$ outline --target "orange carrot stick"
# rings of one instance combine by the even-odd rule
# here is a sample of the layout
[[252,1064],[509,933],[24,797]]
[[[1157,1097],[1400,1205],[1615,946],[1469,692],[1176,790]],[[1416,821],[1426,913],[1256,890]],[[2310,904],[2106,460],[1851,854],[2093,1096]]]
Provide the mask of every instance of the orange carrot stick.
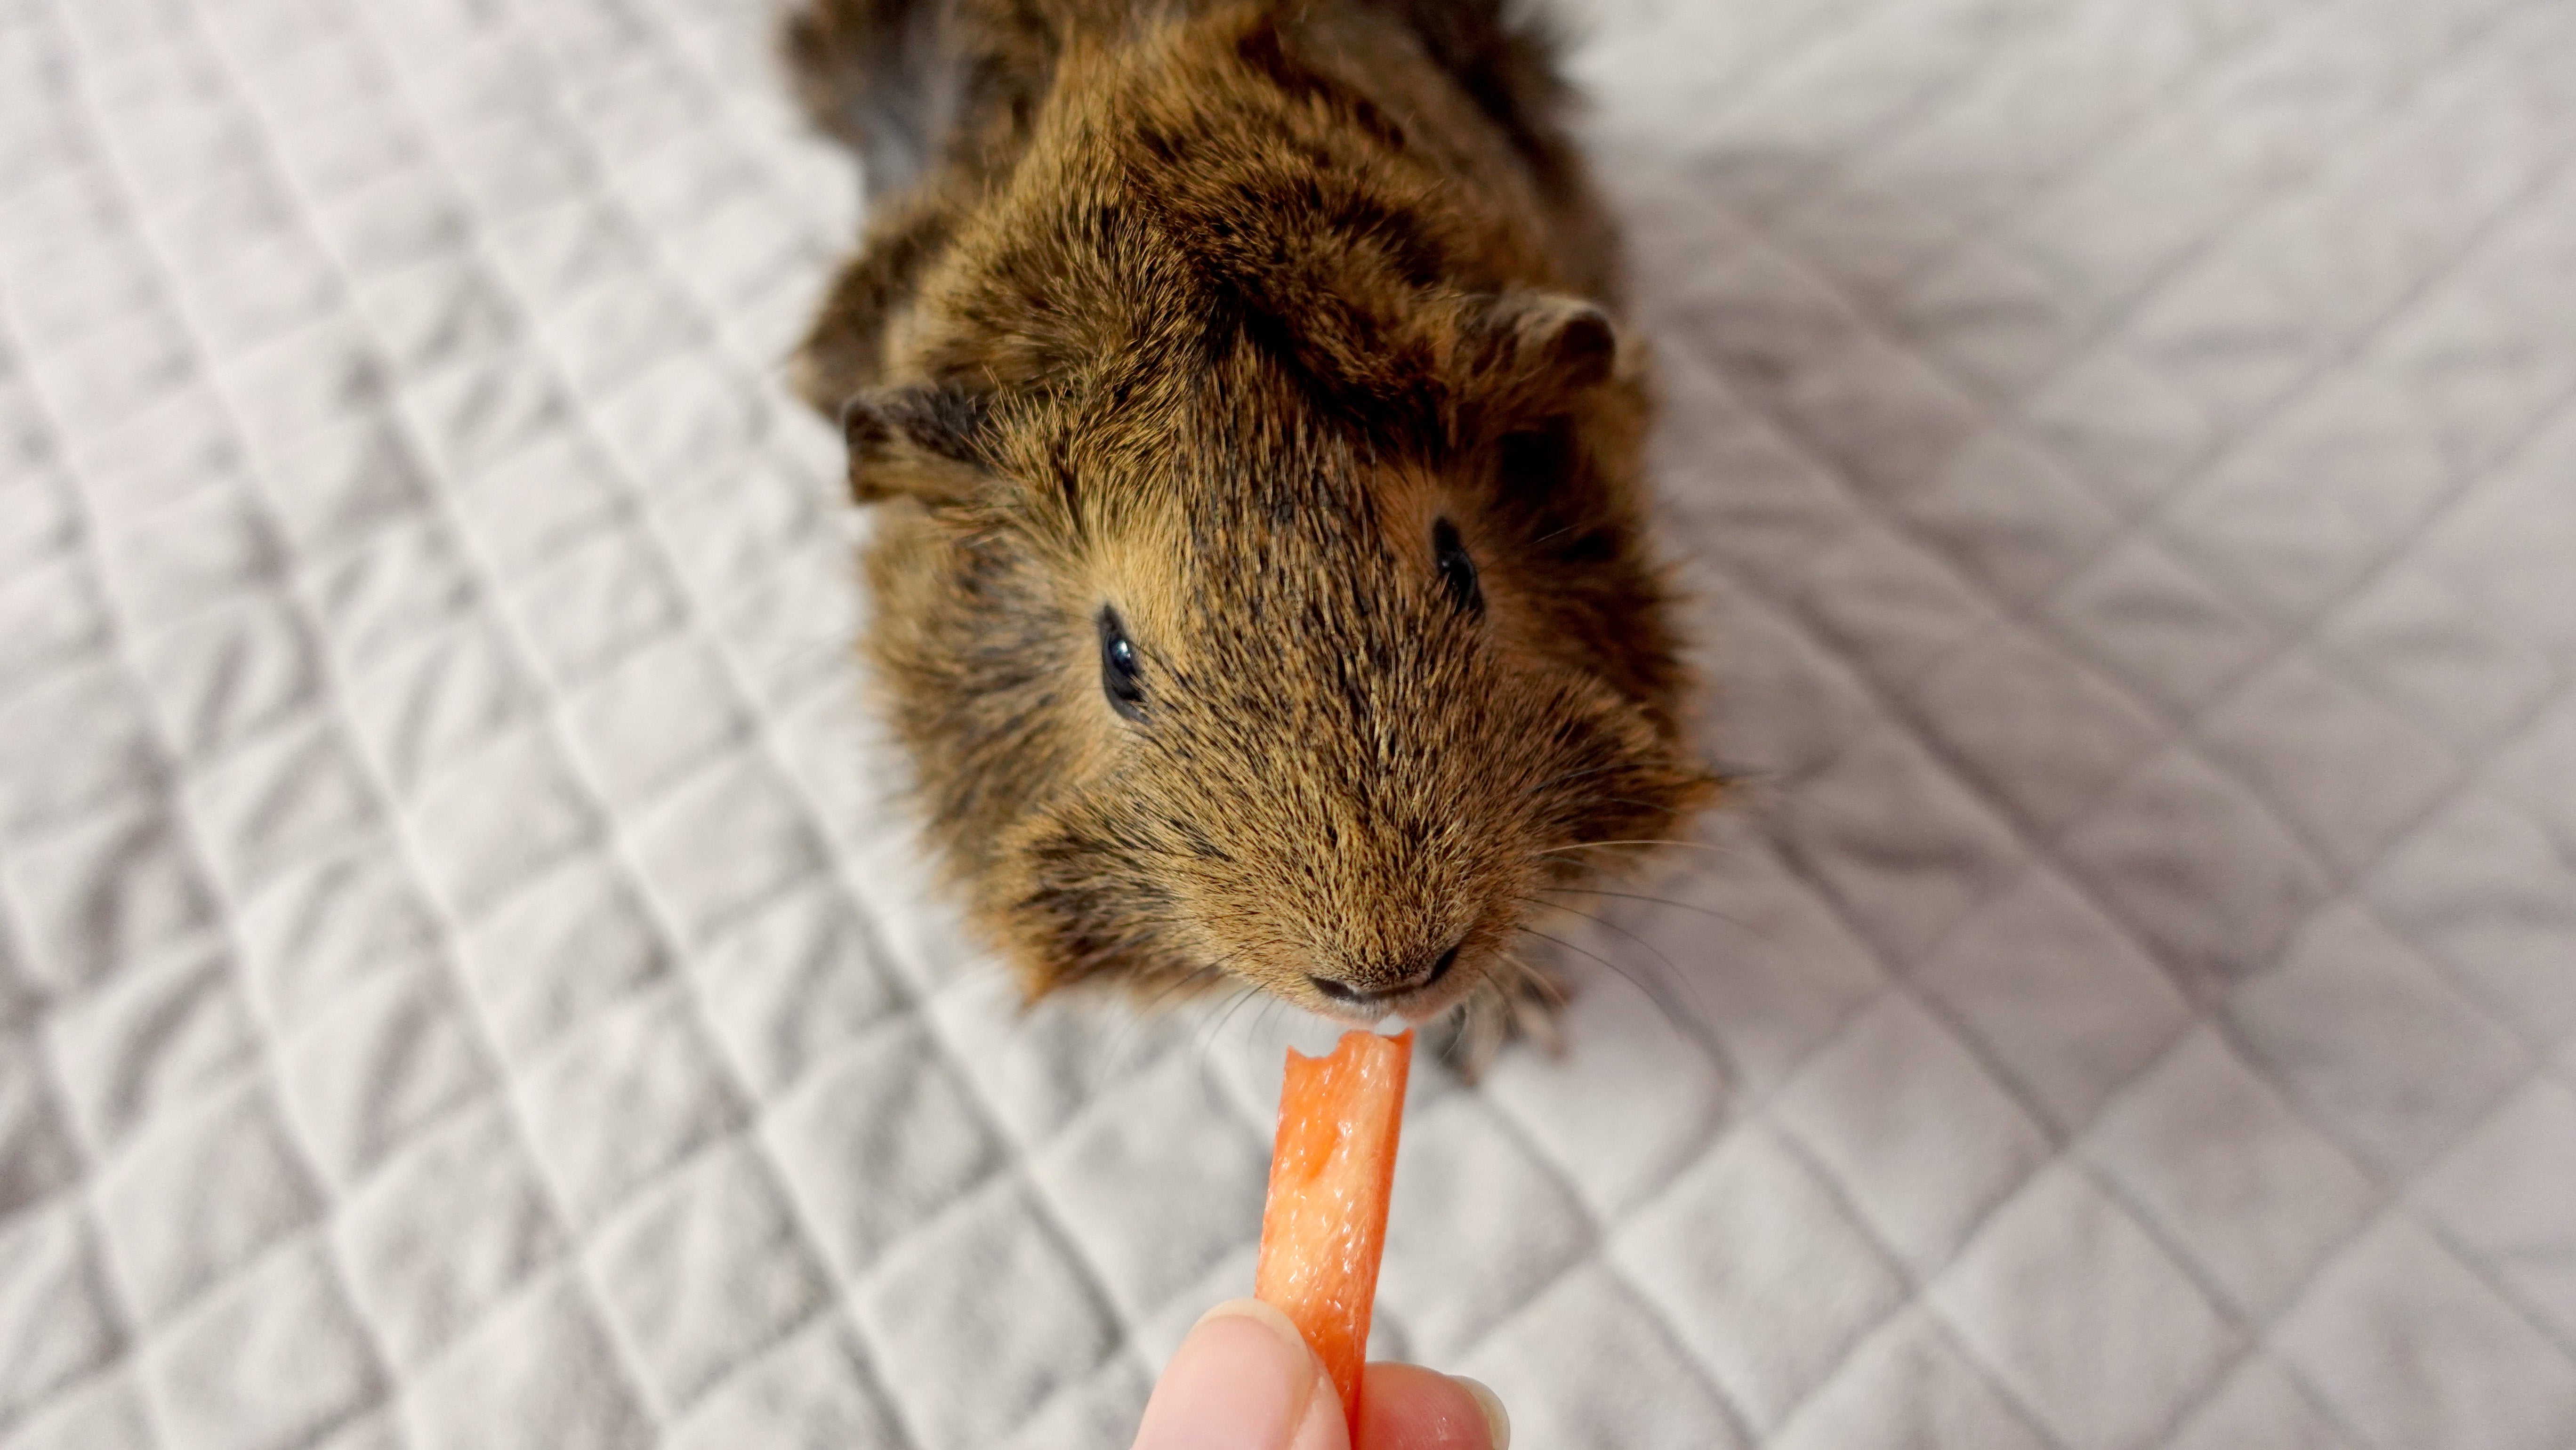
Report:
[[1410,1031],[1393,1038],[1356,1030],[1345,1035],[1331,1054],[1317,1059],[1289,1050],[1256,1275],[1256,1296],[1282,1310],[1296,1324],[1331,1376],[1356,1439],[1360,1384],[1389,1203],[1412,1040]]

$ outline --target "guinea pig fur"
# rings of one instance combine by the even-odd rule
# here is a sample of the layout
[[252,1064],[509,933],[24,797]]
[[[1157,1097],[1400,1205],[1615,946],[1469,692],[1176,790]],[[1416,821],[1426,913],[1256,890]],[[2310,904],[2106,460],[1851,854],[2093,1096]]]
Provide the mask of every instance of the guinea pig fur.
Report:
[[928,828],[975,923],[1010,959],[1029,995],[1102,982],[1157,996],[1237,981],[1354,1022],[1505,1008],[1543,986],[1520,959],[1525,916],[1645,843],[1677,835],[1717,786],[1689,748],[1666,584],[1643,534],[1638,455],[1648,409],[1641,357],[1617,323],[1612,233],[1559,121],[1567,102],[1543,44],[1487,0],[816,0],[787,22],[785,52],[814,121],[858,152],[873,200],[868,233],[833,285],[795,363],[799,392],[846,429],[853,494],[876,508],[864,564],[874,601],[867,643],[893,724],[915,758]]

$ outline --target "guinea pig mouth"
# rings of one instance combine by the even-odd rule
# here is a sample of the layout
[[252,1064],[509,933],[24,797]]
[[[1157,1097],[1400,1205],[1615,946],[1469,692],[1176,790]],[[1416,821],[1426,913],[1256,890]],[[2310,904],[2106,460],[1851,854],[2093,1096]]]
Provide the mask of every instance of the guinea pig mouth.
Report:
[[1303,1004],[1329,1018],[1358,1026],[1375,1026],[1391,1016],[1402,1018],[1408,1025],[1419,1026],[1446,1013],[1474,989],[1475,973],[1457,970],[1464,943],[1449,949],[1419,983],[1373,992],[1328,977],[1311,975],[1307,981],[1318,1001]]

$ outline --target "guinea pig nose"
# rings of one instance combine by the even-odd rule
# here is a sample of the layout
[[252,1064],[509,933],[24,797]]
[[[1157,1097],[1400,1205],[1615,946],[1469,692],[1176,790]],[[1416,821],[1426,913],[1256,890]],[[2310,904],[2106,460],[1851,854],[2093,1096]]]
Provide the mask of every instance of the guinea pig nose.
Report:
[[1443,979],[1454,965],[1460,953],[1463,942],[1451,946],[1438,960],[1422,983],[1426,987],[1436,984]]
[[1363,1005],[1375,999],[1379,994],[1364,990],[1347,983],[1318,975],[1310,975],[1309,980],[1321,994],[1333,1000],[1350,1005]]
[[1368,1005],[1397,996],[1405,992],[1427,988],[1441,981],[1455,964],[1464,943],[1458,943],[1444,952],[1428,970],[1410,979],[1399,981],[1382,988],[1367,988],[1319,975],[1310,975],[1309,980],[1321,994],[1337,1002],[1357,1006]]

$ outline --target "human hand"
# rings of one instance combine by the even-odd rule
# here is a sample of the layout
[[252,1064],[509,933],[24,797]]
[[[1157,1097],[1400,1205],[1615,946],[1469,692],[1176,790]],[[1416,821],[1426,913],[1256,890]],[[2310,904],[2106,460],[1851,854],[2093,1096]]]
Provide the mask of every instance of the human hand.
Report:
[[1357,1446],[1352,1445],[1343,1407],[1322,1367],[1285,1315],[1262,1301],[1242,1298],[1219,1305],[1200,1320],[1168,1364],[1145,1411],[1133,1450],[1508,1450],[1508,1421],[1500,1404],[1484,1386],[1413,1365],[1383,1362],[1367,1365]]

